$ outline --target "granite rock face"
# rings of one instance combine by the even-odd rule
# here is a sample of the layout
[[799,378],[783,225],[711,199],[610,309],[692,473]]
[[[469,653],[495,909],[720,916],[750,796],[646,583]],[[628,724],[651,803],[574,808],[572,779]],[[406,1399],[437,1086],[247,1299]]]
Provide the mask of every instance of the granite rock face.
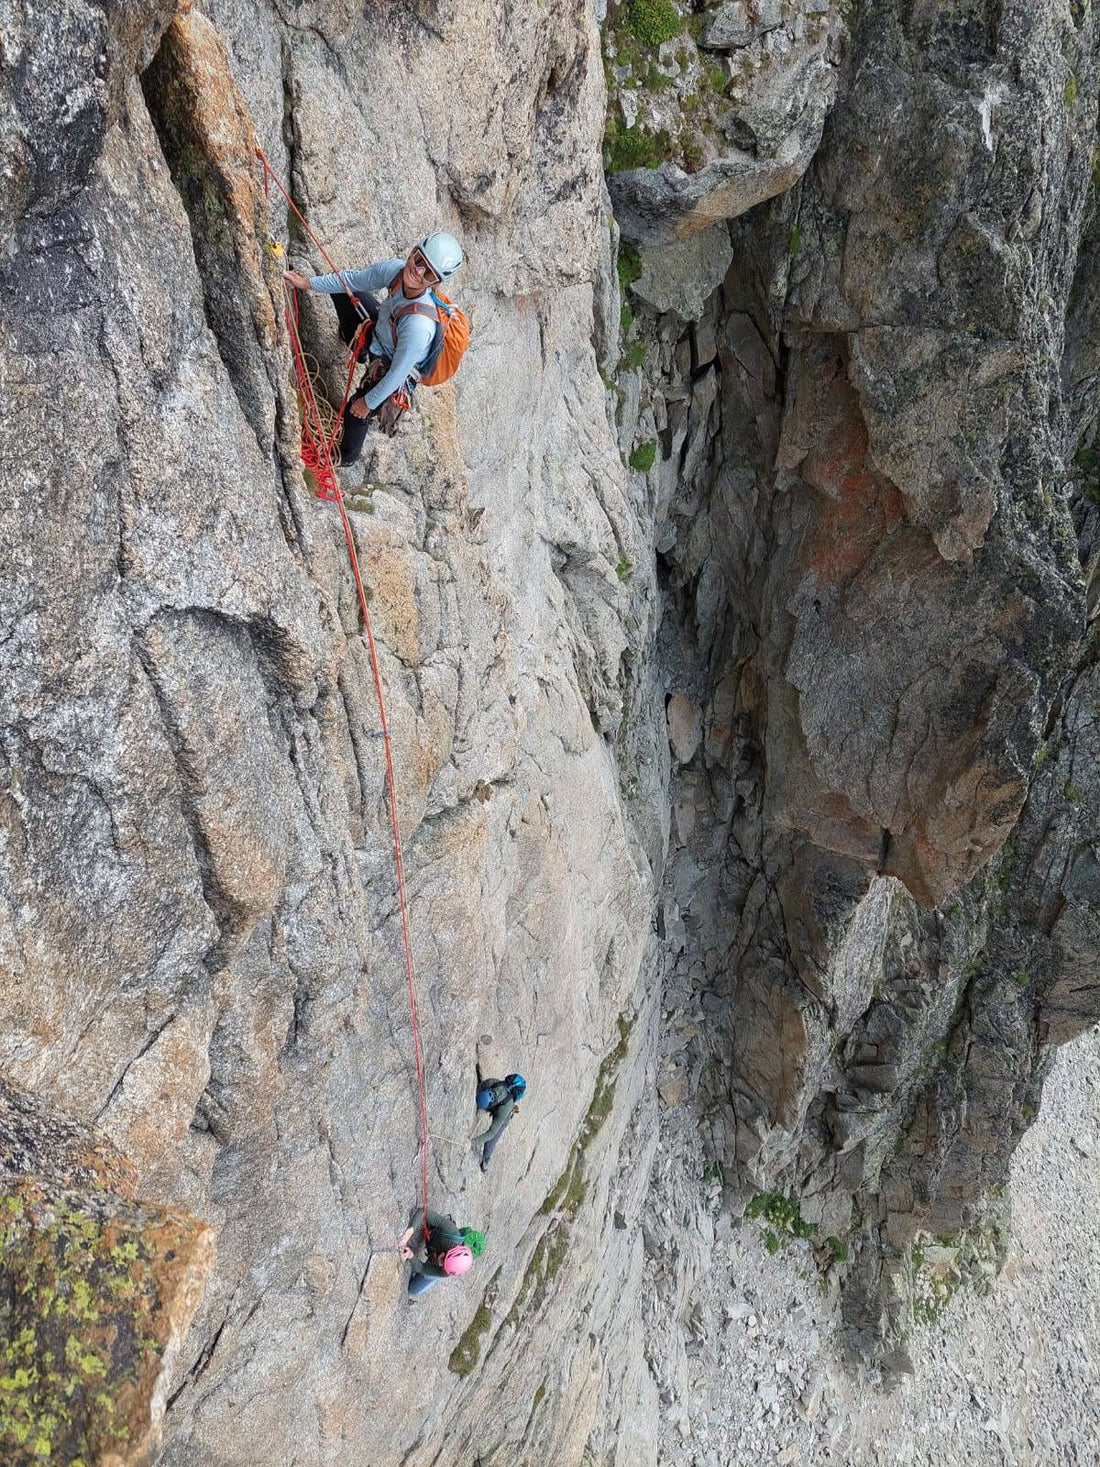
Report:
[[678,31],[663,5],[611,0],[605,34],[610,103],[605,157],[616,218],[624,238],[635,245],[672,245],[719,221],[730,219],[790,188],[803,175],[820,143],[824,121],[834,98],[843,8],[839,0],[731,1],[697,10]]
[[[641,1334],[648,1177],[662,1109],[689,1106],[732,1215],[765,1187],[796,1197],[804,1219],[849,1245],[844,1287],[853,1345],[873,1350],[903,1331],[917,1233],[975,1230],[1039,1099],[1046,1054],[1097,1018],[1095,659],[1086,621],[1095,599],[1096,286],[1090,143],[1096,120],[1093,19],[1053,4],[864,5],[849,37],[838,5],[722,3],[681,35],[644,43],[621,6],[599,28],[593,11],[454,0],[362,9],[335,0],[280,12],[211,0],[200,9],[64,7],[49,67],[5,39],[0,364],[4,380],[0,688],[0,1068],[37,1113],[56,1107],[117,1146],[129,1191],[100,1209],[146,1208],[211,1229],[154,1388],[166,1467],[338,1464],[654,1463],[658,1398]],[[376,437],[344,484],[387,700],[426,1068],[431,1204],[488,1235],[474,1272],[410,1306],[395,1243],[419,1197],[417,1091],[377,697],[338,515],[303,480],[277,243],[299,268],[324,264],[257,167],[258,146],[342,267],[400,252],[431,227],[453,228],[468,251],[456,288],[475,340],[454,387],[427,391],[393,442]],[[526,1074],[530,1094],[484,1175],[471,1149],[475,1069]],[[329,303],[308,296],[301,328],[323,389],[338,396],[343,369]],[[610,169],[611,218],[600,157],[650,145],[673,138],[685,165]],[[706,1259],[678,1240],[668,1262],[685,1308]],[[85,97],[67,81],[97,46],[101,75]],[[629,116],[630,77],[649,79],[653,117]],[[683,1047],[655,1074],[659,1026]]]
[[172,0],[136,0],[122,5],[113,0],[55,6],[44,12],[12,7],[5,10],[3,50],[0,59],[0,119],[3,123],[0,150],[0,213],[6,242],[12,239],[12,226],[25,211],[47,215],[79,191],[102,148],[107,131],[119,118],[132,77],[147,65],[174,11]]
[[662,902],[678,1004],[708,1012],[711,1031],[674,1061],[696,1080],[697,1106],[734,1207],[768,1187],[797,1199],[803,1218],[854,1248],[845,1291],[853,1344],[865,1350],[905,1329],[913,1237],[1002,1226],[986,1207],[1038,1102],[1048,1044],[1067,1040],[1097,1019],[1091,805],[1080,776],[1084,703],[1094,657],[1081,571],[1094,575],[1096,506],[1091,476],[1095,373],[1069,302],[1091,296],[1092,23],[1045,6],[877,7],[862,9],[837,103],[810,171],[791,194],[733,224],[734,259],[722,288],[701,316],[638,316],[631,330],[657,353],[626,434],[660,433],[655,546],[670,595],[658,645],[670,692],[701,708],[702,742],[672,781],[673,844]]

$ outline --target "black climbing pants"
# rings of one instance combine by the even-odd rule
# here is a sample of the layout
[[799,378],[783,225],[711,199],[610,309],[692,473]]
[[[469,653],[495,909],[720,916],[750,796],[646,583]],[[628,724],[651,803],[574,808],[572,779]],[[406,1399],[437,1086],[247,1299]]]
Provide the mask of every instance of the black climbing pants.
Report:
[[[343,466],[354,464],[360,456],[371,418],[360,418],[351,412],[351,402],[363,395],[363,387],[349,399],[343,413],[343,427],[339,450],[339,463]],[[346,293],[337,293],[331,297],[340,322],[339,333],[342,340],[349,346],[362,318]],[[379,306],[378,298],[366,292],[359,300],[370,316],[372,324],[376,324]],[[356,360],[363,362],[369,359],[369,338],[361,347]],[[387,423],[384,415],[380,421],[380,426],[392,435],[395,423]],[[384,363],[381,357],[370,358],[374,364],[382,364],[388,371],[388,362]],[[385,373],[378,371],[378,378]]]
[[340,457],[339,461],[342,466],[354,464],[360,456],[365,438],[371,422],[371,417],[359,417],[351,411],[353,403],[364,396],[367,390],[385,375],[388,365],[382,358],[373,357],[362,386],[349,399],[343,413],[343,426],[339,450]]

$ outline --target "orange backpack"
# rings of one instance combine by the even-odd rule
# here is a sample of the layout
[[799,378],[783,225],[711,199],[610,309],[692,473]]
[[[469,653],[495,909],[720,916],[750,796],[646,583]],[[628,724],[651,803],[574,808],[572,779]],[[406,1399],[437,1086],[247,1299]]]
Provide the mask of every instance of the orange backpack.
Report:
[[[405,305],[392,313],[390,320],[396,345],[396,322],[405,316],[414,313],[429,317],[436,322],[436,332],[430,352],[420,365],[419,383],[428,386],[439,386],[448,381],[455,375],[469,344],[470,328],[468,320],[462,310],[456,306],[439,289],[429,291],[431,304],[418,300]],[[400,286],[401,278],[398,274],[388,288],[392,295]]]

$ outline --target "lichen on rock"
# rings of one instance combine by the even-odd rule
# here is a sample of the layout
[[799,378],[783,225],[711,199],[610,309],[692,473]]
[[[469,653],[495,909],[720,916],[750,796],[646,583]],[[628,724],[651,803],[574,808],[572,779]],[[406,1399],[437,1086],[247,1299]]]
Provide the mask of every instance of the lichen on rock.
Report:
[[0,1333],[4,1337],[0,1390],[0,1448],[11,1467],[47,1462],[140,1466],[148,1462],[159,1440],[169,1380],[215,1259],[213,1230],[187,1213],[134,1200],[136,1177],[132,1167],[105,1139],[55,1113],[34,1097],[5,1081],[0,1083],[3,1194],[0,1198]]

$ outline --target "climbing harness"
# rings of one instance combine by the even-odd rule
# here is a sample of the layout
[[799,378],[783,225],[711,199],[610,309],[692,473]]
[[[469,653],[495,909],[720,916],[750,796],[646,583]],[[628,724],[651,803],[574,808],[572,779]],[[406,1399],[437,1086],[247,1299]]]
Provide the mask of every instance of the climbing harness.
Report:
[[[428,1127],[423,1057],[421,1044],[393,761],[378,655],[351,525],[332,461],[336,434],[349,396],[367,319],[359,326],[350,343],[348,377],[335,425],[327,430],[315,396],[298,329],[297,297],[287,290],[284,281],[285,317],[291,342],[302,409],[302,461],[315,476],[318,486],[318,497],[335,502],[341,518],[367,640],[381,727],[380,734],[385,752],[386,784],[390,811],[407,986],[413,1036],[419,1108],[419,1146],[424,1239],[428,1238],[427,1214],[430,1137]],[[327,264],[340,279],[350,300],[362,313],[362,305],[317,238],[258,146],[255,152],[263,167],[265,194],[269,195],[268,181],[272,179]]]

